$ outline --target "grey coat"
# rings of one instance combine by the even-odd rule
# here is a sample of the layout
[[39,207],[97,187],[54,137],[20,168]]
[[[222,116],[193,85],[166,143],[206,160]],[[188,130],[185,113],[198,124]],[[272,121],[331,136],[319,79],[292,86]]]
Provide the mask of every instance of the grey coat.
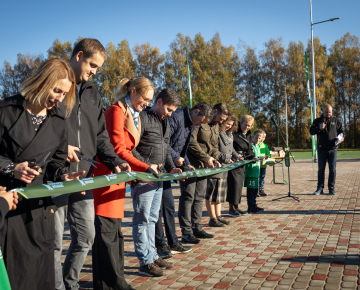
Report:
[[[223,131],[220,131],[219,138],[219,154],[218,158],[219,162],[223,165],[229,164],[230,160],[234,161],[240,158],[240,156],[235,150],[233,146],[233,136],[230,132],[230,135]],[[210,177],[213,178],[219,178],[223,179],[227,178],[228,174],[228,172],[221,172]]]

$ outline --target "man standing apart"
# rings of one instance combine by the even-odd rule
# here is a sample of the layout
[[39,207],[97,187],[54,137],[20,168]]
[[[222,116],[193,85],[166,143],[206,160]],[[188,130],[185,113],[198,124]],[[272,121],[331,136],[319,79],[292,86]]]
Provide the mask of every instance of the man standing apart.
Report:
[[[203,200],[205,196],[207,187],[207,177],[194,177],[181,182],[181,195],[179,201],[179,209],[178,213],[180,226],[182,230],[182,242],[196,244],[201,241],[198,239],[210,238],[214,238],[214,235],[205,232],[202,228],[201,222],[202,214]],[[218,147],[219,131],[219,124],[226,120],[229,113],[227,105],[224,103],[219,103],[213,107],[213,119],[211,122],[202,125],[193,131],[191,135],[191,140],[187,155],[191,164],[196,168],[214,168],[219,164],[217,160],[219,155]]]
[[[134,156],[141,161],[150,165],[151,170],[155,175],[164,172],[164,167],[168,173],[182,173],[181,169],[175,167],[170,154],[169,144],[170,134],[170,127],[167,119],[177,108],[181,103],[180,99],[176,93],[170,89],[164,89],[158,95],[153,106],[149,109],[145,110],[140,113],[141,126],[140,139],[138,146],[132,151]],[[133,200],[134,215],[133,218],[133,236],[135,252],[140,263],[139,274],[147,276],[164,276],[163,269],[168,269],[173,267],[173,265],[163,260],[158,255],[155,250],[155,224],[158,221],[163,189],[163,181],[156,181],[149,184],[141,181],[132,188],[131,193]],[[153,165],[157,165],[155,171]]]
[[323,106],[323,111],[322,115],[314,120],[312,125],[310,129],[310,134],[313,135],[317,134],[318,142],[318,179],[317,190],[313,193],[316,195],[323,194],[326,161],[329,165],[329,170],[328,187],[330,195],[335,195],[336,164],[337,158],[337,148],[340,143],[344,141],[344,133],[341,121],[337,118],[332,115],[332,108],[330,104],[326,104],[328,105]]
[[[213,117],[213,112],[211,106],[206,103],[200,103],[191,109],[188,106],[183,109],[177,109],[168,120],[171,128],[170,135],[170,149],[172,159],[176,166],[185,171],[188,170],[196,170],[191,164],[187,156],[187,151],[190,141],[191,132],[193,131],[195,127],[211,122]],[[173,254],[186,253],[192,250],[192,246],[185,246],[180,242],[178,240],[175,227],[175,211],[174,198],[172,192],[170,181],[163,181],[163,188],[162,201],[159,214],[159,219],[156,225],[155,234],[156,232],[155,241],[158,255],[162,258],[170,258]],[[162,215],[163,215],[166,234],[168,243],[166,243],[164,233],[162,221]]]
[[[96,74],[97,69],[101,67],[106,57],[106,51],[100,42],[95,39],[86,38],[77,43],[72,53],[70,64],[75,74],[77,84],[76,89],[76,102],[70,115],[66,120],[68,132],[68,155],[67,162],[70,167],[70,171],[87,171],[81,178],[89,177],[93,169],[87,161],[82,160],[76,152],[81,151],[87,157],[92,159],[96,157],[113,172],[117,173],[123,170],[130,170],[130,166],[118,157],[110,141],[106,128],[101,97],[94,85],[88,80],[91,76]],[[85,192],[79,192],[53,197],[53,201],[59,208],[55,215],[55,290],[79,289],[79,275],[90,247],[93,243],[95,234],[94,221],[94,204],[91,190]],[[62,269],[61,264],[62,240],[64,229],[64,224],[66,217],[70,226],[71,242]]]

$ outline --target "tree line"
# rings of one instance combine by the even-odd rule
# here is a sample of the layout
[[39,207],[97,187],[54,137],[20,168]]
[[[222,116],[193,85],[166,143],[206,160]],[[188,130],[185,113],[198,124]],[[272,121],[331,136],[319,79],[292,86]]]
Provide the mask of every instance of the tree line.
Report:
[[[312,78],[311,47],[310,41],[306,43],[290,41],[286,47],[282,38],[269,39],[259,51],[241,42],[238,48],[223,45],[218,32],[207,42],[200,33],[193,38],[179,33],[169,46],[168,50],[164,53],[150,43],[138,44],[131,49],[126,39],[116,45],[111,42],[106,45],[107,59],[102,67],[92,79],[102,95],[105,107],[114,103],[114,93],[119,82],[123,77],[132,78],[142,76],[152,79],[158,90],[166,87],[174,89],[182,99],[182,107],[188,104],[188,86],[186,60],[186,50],[188,51],[192,88],[193,104],[200,102],[208,102],[212,105],[219,102],[227,103],[232,112],[240,117],[244,114],[252,114],[255,118],[255,128],[263,128],[267,133],[267,144],[276,145],[275,127],[268,121],[278,113],[283,134],[285,134],[285,92],[287,96],[289,139],[292,148],[310,148],[310,109],[307,89],[304,52],[308,53],[310,79]],[[360,70],[360,44],[357,36],[347,33],[328,48],[318,38],[314,39],[316,79],[317,116],[321,115],[321,107],[328,102],[333,106],[334,114],[342,120],[346,135],[344,147],[351,148],[360,148],[359,136]],[[17,93],[20,83],[31,75],[43,60],[57,57],[69,61],[74,45],[83,38],[79,37],[75,42],[60,42],[57,38],[48,50],[47,56],[41,55],[18,54],[16,62],[13,66],[5,60],[0,72],[0,99]],[[280,147],[285,145],[280,138]]]

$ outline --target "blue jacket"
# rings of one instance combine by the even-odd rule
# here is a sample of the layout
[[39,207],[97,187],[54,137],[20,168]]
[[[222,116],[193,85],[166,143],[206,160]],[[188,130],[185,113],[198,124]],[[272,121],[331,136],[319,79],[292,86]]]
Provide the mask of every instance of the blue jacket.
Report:
[[193,123],[190,114],[190,110],[188,106],[183,109],[178,109],[170,116],[168,120],[170,127],[170,144],[169,142],[171,155],[174,163],[178,161],[180,157],[184,158],[185,165],[191,165],[187,156],[187,152],[188,146],[190,142],[190,138],[193,128],[191,127]]

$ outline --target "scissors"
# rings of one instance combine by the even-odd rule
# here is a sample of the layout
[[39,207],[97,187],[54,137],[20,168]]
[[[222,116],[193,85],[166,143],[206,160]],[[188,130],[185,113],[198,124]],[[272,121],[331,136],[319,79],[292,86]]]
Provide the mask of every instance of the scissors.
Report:
[[42,168],[51,161],[53,160],[51,159],[47,160],[51,153],[50,151],[49,153],[47,153],[43,160],[39,163],[38,164],[35,162],[29,162],[29,165],[28,165],[30,168],[37,167],[39,168],[33,168],[36,170],[40,173],[42,172]]
[[79,159],[89,162],[90,164],[96,168],[98,167],[94,164],[97,163],[95,164],[100,164],[100,162],[98,162],[89,158],[85,156],[81,149],[79,147],[79,151],[76,151],[77,156],[78,154]]

